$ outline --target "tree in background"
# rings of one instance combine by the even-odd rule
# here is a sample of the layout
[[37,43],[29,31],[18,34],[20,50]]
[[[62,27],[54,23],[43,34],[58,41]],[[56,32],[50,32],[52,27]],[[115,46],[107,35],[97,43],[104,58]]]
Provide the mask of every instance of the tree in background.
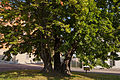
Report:
[[[120,9],[120,1],[118,0],[95,0],[97,4],[97,6],[101,11],[102,12],[101,15],[102,17],[106,17],[109,18],[110,22],[111,20],[111,23],[115,30],[114,33],[115,38],[118,38],[119,42],[120,41],[119,37],[120,37],[119,33],[120,31],[120,19],[119,21],[120,17],[120,11],[119,13]],[[110,57],[114,63],[114,60],[119,60],[119,58],[117,54],[115,53],[118,52],[119,52],[119,47],[118,49],[119,45],[116,45],[119,43],[115,42],[115,39],[113,39],[114,45],[111,47],[117,48],[113,50],[110,55],[112,56]]]
[[[22,54],[27,52],[30,56],[31,54],[35,55],[36,59],[38,59],[40,58],[40,56],[44,63],[44,70],[47,71],[52,70],[51,57],[50,48],[52,37],[50,37],[50,34],[48,30],[47,25],[49,25],[51,20],[48,19],[52,16],[50,16],[49,5],[44,0],[39,3],[37,2],[39,1],[32,1],[26,0],[22,1],[18,0],[10,0],[12,1],[5,0],[7,1],[2,1],[3,5],[6,6],[7,6],[6,2],[10,4],[11,10],[7,9],[6,9],[0,13],[3,18],[3,22],[10,22],[10,23],[12,26],[7,25],[7,26],[2,25],[1,28],[1,33],[4,34],[4,38],[1,41],[1,43],[5,43],[8,48],[9,46],[9,50],[4,53],[5,55],[5,59],[11,60],[11,54],[13,55],[17,55],[18,53]],[[3,7],[2,7],[3,9],[5,8]],[[7,59],[6,57],[7,55]]]
[[[109,58],[108,56],[108,52],[112,52],[116,49],[116,45],[115,47],[113,47],[114,43],[119,44],[119,40],[118,39],[114,34],[116,30],[112,25],[112,24],[108,17],[102,17],[104,16],[96,5],[98,3],[93,0],[6,0],[1,2],[3,5],[1,8],[1,13],[0,15],[2,19],[1,23],[9,22],[12,25],[6,25],[1,24],[0,29],[0,34],[4,34],[4,38],[1,39],[1,45],[6,43],[6,47],[9,47],[9,50],[3,53],[5,54],[4,59],[10,60],[13,57],[10,55],[17,55],[18,53],[23,54],[21,53],[26,53],[35,55],[35,59],[33,60],[39,60],[40,58],[42,59],[44,64],[44,69],[42,70],[48,72],[53,70],[52,68],[52,64],[51,63],[53,57],[54,61],[54,70],[57,72],[61,72],[66,74],[70,74],[70,64],[72,57],[73,54],[76,54],[84,64],[82,65],[88,65],[92,68],[94,66],[96,66],[97,60],[101,58],[104,63]],[[61,62],[60,57],[61,53],[65,57],[63,61],[64,62]],[[5,9],[3,6],[8,6],[9,5],[5,3],[8,2],[11,9]],[[103,66],[107,67],[107,64],[103,64]]]

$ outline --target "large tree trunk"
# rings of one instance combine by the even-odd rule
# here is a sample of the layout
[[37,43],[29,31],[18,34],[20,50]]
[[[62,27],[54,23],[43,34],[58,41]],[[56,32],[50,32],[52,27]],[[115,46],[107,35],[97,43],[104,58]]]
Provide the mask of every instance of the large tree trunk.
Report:
[[72,49],[73,50],[69,50],[65,57],[65,58],[62,64],[61,71],[63,73],[69,75],[71,74],[70,65],[70,64],[74,50]]
[[[50,47],[49,44],[50,44],[48,40],[49,38],[49,37],[46,32],[44,33],[39,30],[39,34],[38,32],[39,38],[43,40],[43,39],[47,41],[47,42],[40,41],[40,44],[39,42],[37,48],[38,46],[38,54],[40,54],[40,58],[43,60],[44,66],[43,70],[41,71],[49,72],[53,70],[52,68],[51,57]],[[41,7],[38,7],[36,11],[36,16],[38,16],[37,19],[40,27],[41,26],[44,28],[42,29],[46,31],[47,29],[46,27],[47,23],[46,25],[47,21],[45,18],[49,15],[47,13],[46,15],[46,10],[45,6],[47,6],[46,3],[40,3]]]
[[42,71],[46,72],[50,72],[54,69],[52,69],[51,56],[47,49],[46,48],[44,52],[40,54],[41,59],[43,60],[44,66],[43,70]]
[[50,61],[44,60],[43,59],[44,65],[44,67],[42,71],[47,72],[49,72],[53,71],[51,61],[49,60]]
[[55,52],[53,57],[54,59],[54,69],[56,72],[60,72],[61,70],[60,71],[61,67],[60,54],[59,50],[58,52],[60,41],[60,40],[55,34],[54,38],[55,36],[55,43],[54,50]]
[[70,53],[71,57],[68,64],[69,70],[71,73],[71,62],[73,54],[72,52],[71,55]]
[[50,72],[54,69],[52,69],[51,56],[50,49],[48,45],[43,43],[40,43],[36,51],[39,55],[40,53],[40,57],[43,61],[44,65],[44,67],[42,71],[46,72]]
[[59,69],[61,69],[61,65],[60,56],[60,52],[56,52],[54,55],[54,70],[58,72],[62,71]]

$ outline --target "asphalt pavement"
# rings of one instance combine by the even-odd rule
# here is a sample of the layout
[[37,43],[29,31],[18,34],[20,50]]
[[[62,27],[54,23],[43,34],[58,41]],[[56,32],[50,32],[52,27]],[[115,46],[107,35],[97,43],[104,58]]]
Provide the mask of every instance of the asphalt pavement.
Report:
[[36,64],[0,64],[0,72],[8,71],[17,70],[40,70],[44,67],[43,66]]
[[[116,75],[120,75],[120,68],[112,68],[110,69],[93,69],[89,71],[86,72],[91,73],[104,74],[109,74]],[[79,72],[85,72],[83,69],[79,68],[71,68],[72,71]]]
[[[43,66],[38,64],[0,64],[0,72],[10,71],[17,70],[42,70]],[[107,74],[120,75],[120,68],[113,68],[109,69],[93,69],[89,71],[88,72],[88,73],[92,73],[103,74]],[[85,72],[83,69],[79,68],[73,68],[72,66],[71,70],[74,71],[81,72]]]

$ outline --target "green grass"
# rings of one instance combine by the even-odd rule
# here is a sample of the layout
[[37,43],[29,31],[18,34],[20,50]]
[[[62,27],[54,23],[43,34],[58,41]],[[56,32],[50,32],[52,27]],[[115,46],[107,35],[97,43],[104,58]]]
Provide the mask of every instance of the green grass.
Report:
[[120,80],[120,75],[113,75],[101,74],[89,73],[85,74],[87,73],[73,72],[73,75],[69,76],[66,76],[59,74],[52,72],[54,73],[41,73],[40,71],[36,70],[22,70],[20,71],[12,71],[4,72],[0,73],[0,80]]

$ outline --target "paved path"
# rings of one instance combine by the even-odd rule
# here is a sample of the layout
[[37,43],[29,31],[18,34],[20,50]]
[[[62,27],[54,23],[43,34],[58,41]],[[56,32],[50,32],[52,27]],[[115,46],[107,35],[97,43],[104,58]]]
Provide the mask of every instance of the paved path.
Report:
[[[38,64],[0,64],[0,72],[8,71],[13,70],[40,70],[44,67]],[[87,72],[90,73],[94,73],[103,74],[107,74],[120,75],[120,69],[116,69],[118,68],[114,69],[94,69],[90,71]],[[71,68],[72,71],[82,72],[86,72],[82,69],[78,68]]]
[[[112,68],[114,69],[95,69],[88,71],[88,73],[92,73],[103,74],[107,74],[120,75],[120,69],[116,68]],[[86,72],[82,69],[78,68],[73,68],[70,70],[80,72]]]
[[35,70],[41,70],[42,68],[43,67],[39,65],[29,64],[0,64],[0,72],[8,71],[13,70],[32,70],[30,69]]

